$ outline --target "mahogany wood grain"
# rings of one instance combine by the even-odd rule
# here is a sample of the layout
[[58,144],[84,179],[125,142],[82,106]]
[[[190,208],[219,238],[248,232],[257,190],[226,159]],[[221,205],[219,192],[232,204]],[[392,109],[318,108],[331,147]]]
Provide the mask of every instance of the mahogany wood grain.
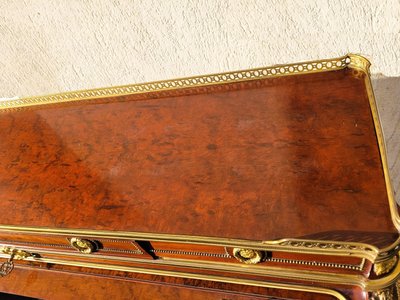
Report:
[[200,89],[181,95],[156,95],[149,99],[138,99],[129,96],[93,102],[76,102],[68,105],[42,106],[0,114],[0,184],[2,219],[3,224],[133,231],[196,235],[263,240],[302,236],[330,231],[385,232],[390,235],[385,244],[393,242],[396,230],[392,225],[377,143],[363,79],[355,77],[347,70],[288,77],[230,85],[226,89],[204,92]]
[[[148,300],[160,299],[173,300],[177,299],[200,300],[207,299],[230,300],[261,299],[304,299],[315,300],[336,299],[333,297],[325,294],[296,291],[245,286],[169,277],[152,276],[143,274],[130,274],[130,280],[124,280],[124,275],[114,271],[114,277],[110,277],[110,272],[99,270],[93,270],[85,275],[86,269],[80,269],[79,273],[68,267],[64,267],[63,271],[34,268],[27,269],[18,267],[11,275],[0,280],[0,290],[11,294],[17,292],[24,296],[35,297],[42,299],[74,299],[81,298],[97,300],[114,298],[123,299],[133,299]],[[356,295],[357,299],[364,299],[358,297],[362,295],[356,288],[354,290],[342,291],[350,295]]]
[[[361,242],[383,248],[398,239],[398,233],[392,224],[381,161],[363,76],[344,70],[260,80],[213,86],[32,107],[0,112],[0,185],[2,224],[22,226],[177,234],[253,240],[269,240],[292,238]],[[47,299],[74,299],[84,296],[89,299],[106,299],[117,296],[123,299],[332,299],[327,295],[198,280],[18,261],[15,271],[0,280],[0,291]],[[232,256],[233,249],[229,247],[153,241],[98,239],[98,251],[89,256],[79,255],[68,244],[67,236],[32,234],[11,234],[3,230],[0,234],[0,244],[22,246],[43,258],[69,260],[181,272],[188,272],[269,282],[311,285],[318,284],[301,278],[268,275],[262,273],[238,272],[221,269],[167,264],[162,262],[186,259],[208,261],[209,265],[223,263],[241,266]],[[359,270],[340,268],[336,265],[297,264],[298,261],[361,265],[361,258],[303,254],[276,251],[267,255],[277,261],[263,261],[256,268],[278,268],[369,276],[372,266],[367,260]],[[335,289],[352,299],[363,299],[367,296],[361,289],[344,283],[333,285],[317,283],[322,287]],[[143,253],[132,253],[139,248]],[[278,259],[293,261],[284,263]]]

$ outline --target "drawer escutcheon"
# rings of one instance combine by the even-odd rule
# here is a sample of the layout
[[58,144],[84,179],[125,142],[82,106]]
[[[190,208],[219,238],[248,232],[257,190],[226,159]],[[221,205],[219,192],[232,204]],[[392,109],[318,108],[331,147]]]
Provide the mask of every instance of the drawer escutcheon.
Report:
[[23,250],[17,249],[10,247],[7,246],[0,248],[0,252],[4,254],[10,255],[9,259],[5,262],[0,265],[0,277],[2,277],[6,276],[11,273],[14,268],[14,265],[13,260],[23,260],[29,257],[33,256],[33,254]]
[[247,264],[256,264],[262,261],[264,255],[263,251],[251,249],[235,248],[233,250],[233,254],[236,259],[241,262]]
[[95,251],[96,249],[96,244],[90,240],[77,238],[71,238],[69,241],[71,246],[78,250],[78,251],[82,253],[89,254]]

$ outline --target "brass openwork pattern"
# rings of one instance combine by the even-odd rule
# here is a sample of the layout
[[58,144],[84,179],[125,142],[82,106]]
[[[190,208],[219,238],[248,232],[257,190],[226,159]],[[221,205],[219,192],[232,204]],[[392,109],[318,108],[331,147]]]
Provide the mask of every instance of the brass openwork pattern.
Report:
[[0,102],[0,109],[6,109],[36,105],[60,103],[80,100],[84,100],[144,93],[185,88],[197,87],[211,85],[252,80],[273,77],[319,72],[346,68],[352,62],[349,56],[344,57],[317,61],[267,67],[238,71],[216,74],[197,76],[185,78],[122,86],[71,92],[42,96],[10,100]]
[[349,244],[338,242],[315,242],[311,241],[293,240],[286,240],[284,241],[279,243],[279,245],[284,246],[288,246],[298,248],[309,248],[307,249],[314,248],[324,249],[341,250],[350,250],[354,251],[355,250],[371,252],[372,253],[376,251],[373,247],[369,247],[368,248],[366,244],[353,244],[347,243]]

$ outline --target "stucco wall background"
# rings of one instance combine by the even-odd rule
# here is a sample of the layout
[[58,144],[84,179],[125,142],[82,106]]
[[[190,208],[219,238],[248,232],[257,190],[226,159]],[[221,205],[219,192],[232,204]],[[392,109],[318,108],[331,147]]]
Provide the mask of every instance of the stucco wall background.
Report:
[[388,147],[390,168],[396,190],[400,190],[400,24],[400,0],[306,0],[246,0],[190,0],[92,1],[70,0],[49,1],[45,0],[1,0],[0,5],[0,97],[26,96],[133,83],[232,70],[340,56],[349,52],[365,54],[372,62],[372,70],[378,103]]
[[0,8],[0,96],[45,94],[54,92],[122,84],[208,73],[339,56],[349,52],[363,53],[373,60],[373,73],[382,73],[387,76],[400,76],[400,2],[396,0],[387,1],[377,0],[292,0],[246,0],[222,0],[94,1],[68,0],[49,1],[43,0],[21,1],[1,0]]

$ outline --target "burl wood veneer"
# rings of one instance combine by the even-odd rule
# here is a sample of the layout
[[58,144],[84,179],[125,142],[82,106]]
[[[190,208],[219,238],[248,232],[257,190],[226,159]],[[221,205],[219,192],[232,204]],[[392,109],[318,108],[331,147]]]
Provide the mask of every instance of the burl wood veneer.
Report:
[[[96,299],[131,296],[143,299],[163,298],[168,299],[243,299],[249,297],[276,299],[363,299],[393,295],[400,268],[397,264],[399,218],[388,175],[384,146],[370,82],[367,59],[356,55],[350,55],[343,58],[100,90],[24,99],[14,102],[0,103],[0,208],[1,212],[0,241],[4,258],[14,255],[15,270],[0,280],[0,290],[34,297],[67,299],[82,295]],[[16,251],[23,251],[23,257],[16,257]],[[42,287],[46,284],[53,287],[50,291]]]

